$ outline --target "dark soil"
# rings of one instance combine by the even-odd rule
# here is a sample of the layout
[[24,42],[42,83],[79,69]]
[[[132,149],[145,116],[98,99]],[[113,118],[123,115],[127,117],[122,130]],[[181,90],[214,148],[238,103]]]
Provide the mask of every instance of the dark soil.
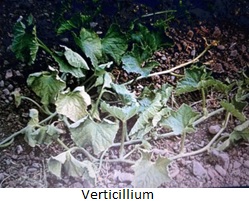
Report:
[[[227,3],[222,4],[204,1],[202,5],[190,0],[187,11],[183,16],[184,7],[180,7],[170,1],[170,5],[163,4],[164,8],[168,6],[173,9],[177,8],[178,12],[171,26],[167,31],[167,35],[174,41],[174,46],[155,53],[154,58],[162,64],[154,71],[166,70],[189,60],[201,53],[205,47],[204,37],[210,43],[215,40],[219,41],[217,46],[212,48],[200,59],[199,63],[204,63],[212,72],[214,77],[223,81],[227,79],[232,80],[239,80],[242,72],[249,74],[249,42],[248,38],[249,6],[246,1],[215,1]],[[11,92],[19,88],[22,94],[30,97],[34,96],[26,86],[26,79],[28,74],[42,69],[46,69],[51,60],[43,51],[39,52],[38,60],[32,67],[18,61],[10,50],[11,41],[13,37],[12,28],[17,19],[21,16],[25,17],[32,13],[37,22],[37,30],[39,37],[51,47],[61,44],[66,36],[56,37],[54,29],[55,20],[61,1],[39,1],[31,0],[7,1],[3,0],[0,4],[0,133],[0,139],[3,139],[26,126],[28,119],[28,112],[31,107],[28,102],[24,102],[16,109]],[[160,187],[226,187],[249,186],[249,144],[245,142],[240,142],[224,152],[210,152],[180,159],[170,165],[171,182],[164,184]],[[60,180],[48,172],[46,164],[48,157],[58,155],[62,150],[56,143],[49,147],[44,146],[32,148],[26,143],[22,135],[17,137],[11,145],[5,148],[0,148],[0,187],[93,187],[86,181],[79,178],[73,178],[65,176]],[[120,164],[103,164],[96,187],[131,187],[131,181],[134,173],[128,165]],[[187,151],[195,150],[205,146],[213,136],[207,131],[211,125],[221,125],[225,117],[221,115],[207,120],[198,126],[198,132],[188,135],[186,142]],[[156,154],[160,150],[160,155],[169,156],[178,152],[179,148],[179,138],[171,138],[152,142]],[[141,81],[132,87],[136,89],[138,85],[145,86],[151,84],[158,88],[164,83],[168,82],[174,85],[176,77],[164,75]],[[129,17],[136,5],[127,2],[119,1],[128,7],[118,14],[123,23],[129,21]],[[113,17],[110,13],[111,7],[106,6],[103,15],[98,17],[99,29],[103,29],[104,25],[108,24]],[[156,4],[150,6],[148,1],[143,1],[148,5],[140,6],[144,9],[137,10],[142,13],[158,10]],[[195,102],[195,96],[199,97],[197,93],[190,97],[183,97],[182,102],[189,104]],[[217,108],[214,96],[210,95],[207,104],[208,108]],[[127,78],[127,74],[119,69],[118,82],[124,82]],[[106,154],[110,158],[117,157],[116,150],[111,150]],[[230,129],[236,125],[237,121],[231,121]],[[249,119],[249,109],[246,108],[245,114]],[[224,8],[225,4],[230,9]],[[127,150],[131,149],[128,145]]]

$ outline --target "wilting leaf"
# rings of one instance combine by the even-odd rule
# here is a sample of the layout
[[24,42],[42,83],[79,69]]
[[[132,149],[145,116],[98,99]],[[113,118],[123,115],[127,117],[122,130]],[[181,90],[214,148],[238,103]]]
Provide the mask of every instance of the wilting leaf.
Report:
[[36,26],[34,26],[32,16],[29,16],[28,22],[26,26],[22,21],[17,22],[14,27],[14,39],[13,39],[11,48],[12,50],[15,54],[17,58],[24,62],[28,62],[28,64],[33,64],[36,58],[37,53],[39,48],[39,44],[37,40],[36,31]]
[[21,102],[22,97],[19,91],[17,90],[16,90],[11,93],[14,97],[15,101],[15,106],[18,107],[20,107],[18,106],[22,103]]
[[95,171],[96,168],[94,164],[88,160],[78,161],[71,153],[71,149],[67,151],[62,153],[54,157],[51,157],[48,161],[48,170],[56,176],[61,178],[62,172],[65,172],[68,176],[77,177],[83,177],[84,180],[88,180],[92,185],[95,185],[96,180],[96,176]]
[[84,87],[77,87],[71,92],[65,91],[67,92],[61,92],[58,97],[55,103],[56,105],[56,110],[59,114],[63,114],[64,115],[74,122],[75,122],[84,117],[87,115],[88,115],[87,107],[91,104],[91,100],[89,95],[85,92]]
[[101,104],[101,109],[104,111],[108,112],[113,116],[117,118],[122,121],[126,121],[132,117],[136,114],[137,114],[139,108],[139,104],[138,103],[134,103],[131,105],[127,105],[123,107],[114,106],[110,106],[110,105],[103,101]]
[[78,68],[82,68],[88,70],[89,70],[88,64],[86,62],[79,54],[73,51],[69,48],[65,46],[61,46],[65,48],[65,50],[64,54],[69,64],[74,67]]
[[230,135],[230,141],[232,142],[242,139],[248,141],[249,141],[249,120],[246,121],[242,124],[235,127],[233,132]]
[[[245,122],[246,118],[241,112],[239,109],[240,108],[239,103],[237,103],[237,107],[235,107],[235,105],[224,100],[222,101],[220,102],[222,103],[220,103],[223,108],[229,112],[234,116],[239,119],[239,120],[243,122],[244,120]],[[243,101],[241,104],[243,104],[242,106],[244,107],[244,105]]]
[[183,133],[183,132],[187,133],[195,131],[195,129],[193,125],[193,122],[199,117],[199,113],[193,111],[191,107],[185,104],[182,104],[180,108],[176,111],[171,111],[171,115],[167,118],[161,121],[161,125],[172,129],[175,134],[175,135],[179,135]]
[[102,50],[101,41],[97,34],[89,31],[84,28],[82,28],[80,32],[80,37],[77,37],[75,34],[74,37],[76,43],[82,50],[89,59],[90,57],[91,62],[94,67],[97,67],[99,62],[99,60],[102,56]]
[[124,85],[120,85],[113,83],[111,83],[111,86],[113,90],[117,93],[119,97],[123,102],[123,103],[128,104],[135,103],[137,102],[135,94],[130,92]]
[[126,38],[126,37],[120,30],[119,26],[116,24],[112,24],[104,38],[102,40],[102,50],[104,54],[108,55],[112,58],[113,58],[116,63],[119,64],[120,64],[121,58],[124,53],[125,53],[127,48],[128,48],[128,44]]
[[48,71],[41,72],[30,74],[27,80],[27,83],[30,88],[41,98],[41,103],[45,105],[47,105],[55,102],[55,98],[59,92],[65,88],[66,86],[65,82],[59,78],[58,73],[57,71],[51,68],[52,72],[48,72]]
[[108,72],[106,72],[103,74],[98,76],[98,77],[95,83],[95,86],[101,86],[102,84],[103,88],[111,88],[112,79],[111,75],[112,77],[112,74]]
[[96,155],[110,147],[113,143],[117,132],[119,128],[119,126],[117,122],[113,122],[105,120],[106,121],[100,122],[95,122],[91,119],[89,118],[85,118],[71,125],[69,129],[72,134],[72,138],[74,142],[75,142],[77,146],[84,147],[87,145],[92,145],[94,152]]
[[[146,125],[151,125],[151,129],[152,127],[152,121],[153,117],[157,114],[162,107],[161,100],[162,97],[161,94],[158,93],[151,104],[143,112],[139,114],[139,117],[134,125],[131,130],[129,134],[129,136],[131,136],[138,132],[138,131],[143,130]],[[142,135],[141,137],[143,137]]]
[[136,162],[136,164],[131,168],[133,168],[135,172],[135,176],[133,181],[132,184],[135,188],[154,188],[158,187],[162,184],[170,181],[170,179],[168,171],[168,165],[169,165],[171,161],[169,159],[159,156],[157,160],[154,162],[151,161],[151,158],[152,154],[150,153],[146,153],[142,152],[142,156],[140,160]]

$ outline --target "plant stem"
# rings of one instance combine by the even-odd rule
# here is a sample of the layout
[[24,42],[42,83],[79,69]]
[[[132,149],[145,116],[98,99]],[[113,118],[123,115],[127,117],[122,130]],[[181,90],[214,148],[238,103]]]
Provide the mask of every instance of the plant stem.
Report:
[[42,41],[38,38],[37,39],[38,42],[40,47],[42,48],[48,53],[49,53],[52,57],[53,53]]
[[193,126],[195,126],[199,124],[209,118],[225,110],[224,108],[220,108],[210,113],[206,116],[203,116],[199,119],[194,122],[193,121]]
[[153,13],[146,14],[141,16],[141,18],[150,17],[151,16],[163,14],[176,12],[176,10],[164,10],[166,11],[161,11]]
[[127,135],[127,126],[126,121],[122,121],[122,130],[121,141],[119,153],[119,158],[122,159],[123,159],[124,153],[124,146],[125,138]]
[[203,109],[203,111],[205,118],[208,114],[208,112],[206,106],[206,100],[205,89],[203,88],[201,88],[202,98],[202,103],[203,107],[202,105]]
[[230,117],[230,113],[227,113],[225,120],[225,122],[221,129],[213,138],[206,146],[198,150],[191,152],[183,154],[181,153],[175,156],[169,158],[169,160],[175,160],[181,158],[190,156],[199,154],[208,150],[214,142],[218,139],[221,134],[226,128]]
[[184,152],[184,147],[186,136],[186,132],[184,131],[181,136],[181,141],[180,154]]
[[[135,77],[136,81],[141,79],[155,76],[166,74],[168,74],[176,70],[189,65],[198,61],[199,59],[200,58],[206,53],[211,46],[212,45],[207,45],[207,46],[200,55],[199,55],[195,58],[187,62],[174,67],[175,68],[172,68],[168,70],[152,73],[147,76],[140,76],[136,78]],[[122,84],[124,85],[128,85],[132,83],[133,83],[134,79],[131,80],[125,83]]]
[[37,102],[30,98],[25,96],[21,96],[21,99],[27,100],[31,102],[37,106],[40,110],[46,114],[51,115],[51,112],[49,111],[44,110],[42,107],[43,106],[40,106]]
[[57,137],[57,142],[66,150],[68,151],[70,148],[66,145],[65,144],[65,143],[58,138]]
[[103,160],[103,162],[114,163],[127,163],[131,165],[134,165],[136,163],[134,161],[123,159],[114,159],[110,160]]

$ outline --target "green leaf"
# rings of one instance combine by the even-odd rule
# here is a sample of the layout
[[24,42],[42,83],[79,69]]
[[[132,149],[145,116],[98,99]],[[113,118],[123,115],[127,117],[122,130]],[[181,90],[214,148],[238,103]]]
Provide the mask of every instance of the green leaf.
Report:
[[76,68],[70,65],[65,59],[65,58],[62,57],[57,54],[58,55],[54,54],[52,56],[54,59],[58,64],[60,68],[60,72],[66,73],[70,73],[71,74],[75,77],[77,78],[81,78],[85,77],[84,70],[85,69],[80,68]]
[[[135,134],[141,130],[145,130],[143,129],[147,126],[145,125],[151,125],[151,128],[153,128],[152,124],[152,120],[155,115],[159,112],[162,107],[161,100],[162,97],[161,94],[158,93],[152,102],[143,112],[139,114],[139,117],[134,125],[131,130],[129,134],[129,136],[131,136]],[[136,135],[132,138],[142,138],[143,136],[138,136]],[[141,135],[141,133],[139,134]]]
[[[237,103],[237,107],[235,107],[235,105],[224,100],[222,101],[220,102],[222,103],[220,103],[223,108],[229,112],[235,117],[239,119],[240,121],[244,122],[246,119],[246,117],[241,113],[242,112],[238,109],[241,108],[239,103]],[[242,107],[244,107],[244,103],[242,101],[241,105],[242,103]]]
[[95,185],[96,181],[96,177],[95,170],[96,169],[95,165],[91,162],[87,160],[80,161],[75,158],[71,153],[72,148],[69,150],[49,159],[48,162],[48,170],[55,175],[60,178],[61,178],[62,172],[65,172],[68,176],[77,177],[81,177],[85,180],[89,181],[92,185]]
[[112,78],[112,74],[108,72],[105,72],[103,75],[99,75],[95,83],[95,86],[101,86],[102,84],[103,88],[111,88]]
[[56,111],[60,114],[64,115],[74,122],[79,121],[77,120],[81,119],[87,115],[88,115],[87,107],[91,104],[91,99],[89,95],[85,92],[84,86],[82,87],[78,87],[73,90],[75,91],[69,92],[70,91],[61,92],[58,97],[55,103],[56,105]]
[[65,31],[69,31],[73,29],[76,29],[82,27],[82,25],[87,23],[88,21],[89,23],[92,17],[88,15],[77,14],[75,15],[70,19],[62,22],[59,27],[58,26],[57,33],[58,35],[64,33]]
[[88,64],[86,62],[79,54],[73,51],[69,48],[65,46],[60,46],[65,48],[65,50],[64,54],[69,64],[74,67],[78,68],[82,68],[88,70],[89,70]]
[[102,50],[101,41],[97,34],[89,31],[84,28],[82,28],[80,32],[80,37],[77,37],[74,33],[74,38],[76,43],[82,50],[89,59],[90,57],[91,62],[94,67],[97,67],[99,62],[99,60],[102,56]]
[[69,126],[70,131],[72,134],[72,138],[74,142],[75,142],[77,146],[84,147],[87,145],[92,145],[95,154],[97,155],[108,148],[113,144],[116,134],[119,128],[119,126],[117,122],[113,122],[106,120],[102,122],[95,122],[91,119],[87,117]]
[[169,159],[159,156],[157,160],[154,162],[151,161],[152,154],[150,153],[146,153],[142,152],[142,156],[140,160],[136,162],[136,163],[132,168],[134,169],[135,173],[135,178],[132,184],[135,188],[154,188],[158,187],[162,184],[170,181],[170,179],[168,171],[168,165],[169,165],[171,161]]
[[36,32],[36,28],[33,24],[33,19],[30,15],[27,25],[20,21],[15,24],[14,29],[14,37],[12,42],[11,49],[15,54],[18,59],[19,59],[23,62],[28,62],[29,65],[34,63],[39,48],[39,44],[37,40]]
[[137,114],[139,108],[139,104],[137,103],[133,103],[133,104],[129,106],[127,105],[123,107],[111,106],[105,102],[103,102],[105,101],[101,102],[101,109],[104,111],[108,112],[114,117],[115,117],[124,122],[125,121],[126,121],[132,117],[136,114]]
[[175,135],[179,135],[183,133],[195,132],[195,129],[193,125],[193,122],[199,117],[199,113],[193,111],[191,107],[185,104],[182,104],[180,108],[176,111],[172,111],[170,116],[167,118],[161,121],[161,125],[165,127],[171,128],[175,134]]
[[100,76],[106,73],[106,68],[110,68],[113,63],[112,61],[110,62],[108,62],[104,64],[102,64],[95,68],[95,72],[93,73],[97,76]]
[[11,93],[14,97],[15,101],[15,106],[18,107],[19,107],[19,106],[21,103],[22,96],[21,95],[19,91],[20,90],[16,90]]
[[127,42],[126,37],[120,30],[119,26],[116,24],[112,24],[107,32],[105,36],[102,40],[102,49],[103,53],[109,56],[114,59],[114,61],[118,64],[120,64],[121,58],[122,56],[126,51],[128,47],[128,43]]
[[41,72],[30,74],[27,80],[27,83],[30,88],[41,98],[41,103],[45,105],[56,102],[55,101],[55,99],[59,92],[65,88],[66,86],[65,82],[59,78],[58,73],[57,71],[52,68],[49,68],[53,71],[52,72],[48,72],[48,71]]
[[229,138],[232,143],[233,141],[233,144],[236,140],[237,141],[241,139],[246,140],[248,143],[249,141],[249,120],[246,121],[240,125],[239,125],[235,127],[233,132],[231,133]]
[[212,79],[207,82],[208,79],[211,79],[204,66],[202,67],[197,67],[195,66],[190,69],[186,69],[184,78],[181,79],[177,84],[176,90],[176,94],[179,95],[185,93],[194,91],[199,90],[202,88],[205,88],[213,84],[214,84]]

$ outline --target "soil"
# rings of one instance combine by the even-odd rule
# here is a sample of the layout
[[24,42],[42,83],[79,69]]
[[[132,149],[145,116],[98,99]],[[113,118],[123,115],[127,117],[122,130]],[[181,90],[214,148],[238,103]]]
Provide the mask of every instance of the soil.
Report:
[[[249,6],[246,1],[227,1],[230,10],[226,10],[227,14],[225,16],[223,7],[213,7],[209,10],[194,1],[189,2],[196,3],[196,7],[190,7],[187,20],[187,14],[182,16],[179,11],[166,34],[173,40],[175,46],[156,52],[153,57],[161,64],[155,71],[166,70],[189,60],[201,53],[205,47],[204,37],[210,43],[214,41],[219,41],[217,46],[212,48],[200,59],[199,63],[203,63],[208,66],[215,78],[222,80],[239,80],[242,72],[249,75],[249,42],[248,38]],[[13,0],[9,1],[2,0],[0,4],[0,102],[0,139],[4,139],[13,133],[25,127],[28,121],[28,113],[31,106],[25,101],[16,109],[11,92],[18,89],[27,96],[34,96],[26,86],[27,75],[40,69],[46,69],[51,60],[44,52],[39,52],[38,60],[34,65],[29,67],[16,59],[10,49],[11,41],[13,37],[12,27],[20,16],[27,17],[31,12],[37,21],[37,28],[42,40],[51,47],[60,44],[63,40],[58,39],[54,32],[54,21],[60,1]],[[20,134],[11,145],[5,148],[0,148],[0,187],[4,188],[15,187],[68,187],[73,188],[90,187],[132,187],[131,182],[134,173],[128,164],[112,164],[104,163],[95,186],[80,178],[75,178],[64,176],[61,180],[48,172],[46,164],[48,157],[58,155],[62,150],[57,144],[47,147],[43,146],[31,148],[25,141]],[[172,180],[160,187],[236,187],[249,186],[249,144],[242,141],[223,152],[210,151],[197,155],[179,159],[171,164],[169,169]],[[192,151],[205,146],[213,136],[208,131],[211,126],[221,125],[224,119],[223,115],[218,115],[207,120],[198,126],[197,132],[187,136],[186,143],[186,151]],[[168,139],[164,139],[151,142],[155,151],[165,156],[176,154],[179,150],[179,138],[173,137]],[[159,87],[164,83],[168,82],[174,85],[176,77],[163,75],[140,81],[133,87],[136,88],[140,85],[145,86],[153,83],[154,87]],[[127,12],[120,12],[123,22],[127,21],[129,14],[137,4],[126,4],[130,6]],[[182,102],[191,104],[199,99],[198,94],[192,94],[191,97],[183,97]],[[215,98],[211,94],[206,104],[210,108],[217,108]],[[111,17],[109,16],[97,18],[99,24],[103,27]],[[120,69],[118,81],[123,83],[127,78],[127,74]],[[117,150],[113,149],[106,153],[107,157],[112,158],[117,157]],[[147,12],[157,9],[157,6],[145,5]],[[225,132],[229,132],[237,123],[234,119]],[[249,108],[245,108],[245,114],[249,119]],[[172,4],[170,8],[175,9],[176,4]],[[110,8],[106,8],[104,12],[109,12]],[[127,150],[132,149],[128,145]]]

